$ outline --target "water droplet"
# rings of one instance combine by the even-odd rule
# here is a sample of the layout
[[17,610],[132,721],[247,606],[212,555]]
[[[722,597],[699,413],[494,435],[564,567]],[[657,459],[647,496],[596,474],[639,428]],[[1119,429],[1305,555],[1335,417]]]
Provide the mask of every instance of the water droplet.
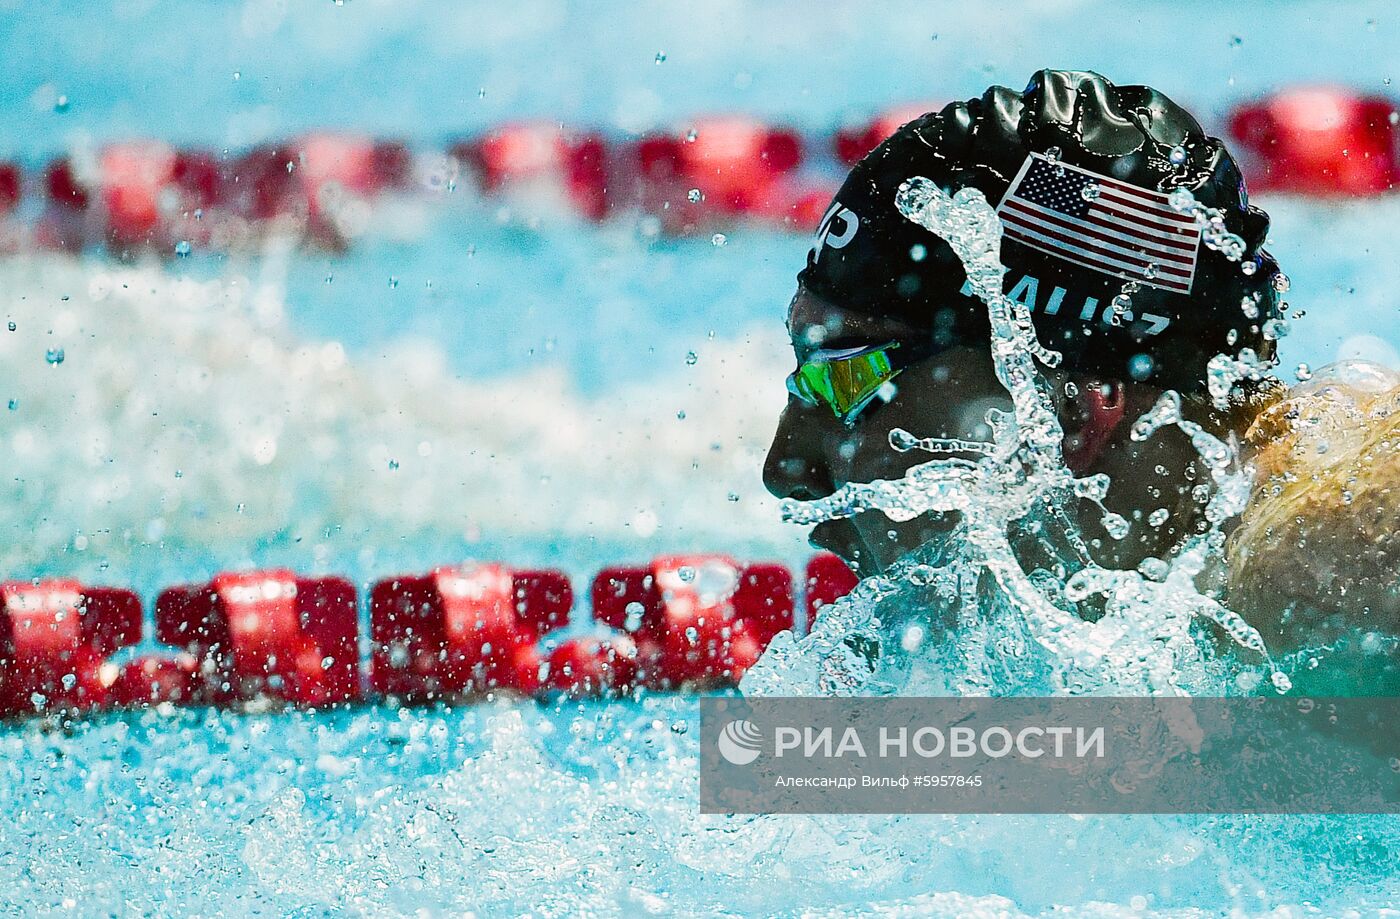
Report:
[[9,331],[13,332],[17,330],[17,325],[14,321],[10,321],[7,325]]
[[1159,582],[1165,581],[1170,573],[1170,565],[1162,559],[1149,557],[1141,562],[1138,567],[1138,571],[1145,577],[1151,580]]
[[1196,203],[1195,199],[1189,189],[1183,188],[1177,188],[1168,194],[1168,203],[1174,210],[1180,213],[1191,213]]
[[688,729],[688,724],[680,719],[671,723],[670,730],[677,735],[683,735],[687,733]]
[[918,447],[920,441],[915,436],[906,430],[896,427],[890,431],[888,437],[891,447],[898,452],[907,452]]
[[655,63],[659,65],[666,61],[667,57],[666,53],[663,51],[658,51],[655,57]]
[[1142,270],[1143,277],[1149,280],[1156,278],[1158,275],[1159,267],[1155,264],[1149,264]]
[[1151,513],[1148,518],[1149,525],[1156,528],[1166,523],[1169,517],[1169,511],[1165,508],[1159,508]]
[[391,471],[400,469],[400,465],[397,460],[391,459],[388,464],[388,467]]
[[1058,162],[1062,155],[1062,150],[1057,146],[1051,146],[1044,151],[1044,155],[1046,159],[1052,162]]
[[679,410],[676,416],[678,420],[685,420],[687,416],[685,410]]
[[388,285],[390,289],[396,289],[399,284],[399,279],[394,276],[390,276],[388,280]]
[[1127,520],[1120,515],[1111,512],[1104,515],[1102,522],[1105,530],[1112,539],[1119,540],[1126,538],[1129,533],[1130,526]]
[[921,262],[927,257],[927,248],[922,244],[916,244],[910,248],[910,258],[915,262]]
[[1173,165],[1181,165],[1185,163],[1188,155],[1185,146],[1177,145],[1170,150],[1168,158]]
[[937,577],[937,570],[932,566],[925,564],[920,564],[911,569],[908,575],[909,581],[915,585],[926,586],[934,583]]
[[694,567],[690,566],[680,566],[677,572],[678,579],[685,583],[689,583],[694,581],[696,576],[696,571]]
[[1282,272],[1276,272],[1272,279],[1272,285],[1275,290],[1280,293],[1286,292],[1290,289],[1291,285],[1290,279]]
[[483,100],[486,96],[486,91],[485,87],[480,87],[478,91],[478,98]]
[[1259,303],[1258,294],[1244,296],[1241,300],[1241,309],[1244,316],[1250,319],[1256,319],[1259,315]]
[[1392,111],[1388,116],[1388,120],[1391,125],[1400,124],[1400,112]]
[[59,95],[55,101],[53,109],[57,113],[62,114],[67,112],[70,107],[69,98],[65,95]]
[[625,617],[624,626],[624,630],[630,632],[634,632],[638,630],[642,627],[645,610],[645,606],[639,602],[634,601],[628,603],[624,608]]
[[10,399],[8,402],[8,408],[11,412],[17,410],[19,404],[18,400],[14,399]]
[[1140,353],[1133,356],[1128,363],[1128,370],[1132,379],[1141,382],[1150,378],[1155,370],[1155,362],[1151,355],[1144,353]]
[[1249,260],[1241,262],[1240,269],[1241,273],[1247,276],[1252,276],[1258,271],[1258,263],[1254,260]]
[[693,646],[698,643],[699,635],[698,629],[692,626],[686,628],[684,633],[688,643]]
[[701,203],[704,199],[703,192],[698,188],[692,188],[687,192],[687,197],[690,203],[695,204]]
[[698,137],[698,133],[696,129],[693,128],[688,130],[685,136],[685,141],[692,143],[696,141]]
[[728,501],[732,503],[736,503],[740,500],[740,496],[737,492],[730,491],[727,495]]
[[63,348],[51,348],[46,351],[46,361],[51,365],[57,366],[65,361],[65,353]]
[[1090,182],[1082,187],[1081,192],[1081,197],[1086,201],[1095,201],[1101,196],[1101,189],[1096,183]]
[[1313,373],[1309,363],[1303,362],[1298,364],[1295,370],[1295,376],[1298,381],[1304,382],[1312,378]]
[[685,361],[686,365],[693,366],[698,362],[698,355],[693,351],[689,351],[686,356]]
[[727,237],[721,233],[716,233],[711,238],[711,242],[714,247],[723,247],[727,242]]
[[185,240],[180,240],[174,247],[175,254],[179,257],[187,257],[191,254],[192,248],[190,243]]

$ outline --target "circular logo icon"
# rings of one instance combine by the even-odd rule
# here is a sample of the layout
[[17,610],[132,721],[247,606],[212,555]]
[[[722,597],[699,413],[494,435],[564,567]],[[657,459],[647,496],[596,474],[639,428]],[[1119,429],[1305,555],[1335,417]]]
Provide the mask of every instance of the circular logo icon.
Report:
[[760,754],[761,731],[748,720],[737,719],[729,722],[721,731],[717,741],[719,752],[731,764],[741,766],[751,764]]

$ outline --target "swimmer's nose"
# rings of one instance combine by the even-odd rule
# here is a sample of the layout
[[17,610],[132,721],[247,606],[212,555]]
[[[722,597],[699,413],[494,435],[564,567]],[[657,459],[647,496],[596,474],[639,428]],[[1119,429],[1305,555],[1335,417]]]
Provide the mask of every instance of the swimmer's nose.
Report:
[[776,497],[810,500],[830,495],[835,489],[830,471],[820,451],[821,435],[815,409],[790,401],[781,416],[764,465],[763,480],[768,491]]

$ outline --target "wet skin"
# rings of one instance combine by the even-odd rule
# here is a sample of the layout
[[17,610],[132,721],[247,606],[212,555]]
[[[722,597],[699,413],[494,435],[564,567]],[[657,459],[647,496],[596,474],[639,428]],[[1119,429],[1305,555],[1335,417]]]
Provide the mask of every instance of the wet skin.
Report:
[[[920,450],[900,454],[889,445],[889,433],[899,427],[917,436],[990,440],[984,416],[989,408],[1011,409],[1010,398],[996,378],[989,348],[959,345],[918,361],[894,378],[895,394],[887,403],[876,398],[850,425],[837,418],[825,404],[812,406],[791,395],[782,415],[763,469],[765,485],[775,497],[808,500],[825,497],[847,483],[898,478],[910,467],[933,458]],[[1168,427],[1144,444],[1129,438],[1130,422],[1151,408],[1162,390],[1142,383],[1123,384],[1124,416],[1101,451],[1076,474],[1107,473],[1113,480],[1106,506],[1131,521],[1129,537],[1115,542],[1104,532],[1097,507],[1084,501],[1079,522],[1094,560],[1108,567],[1132,567],[1148,556],[1162,557],[1193,528],[1197,515],[1190,491],[1195,482],[1194,451],[1179,430]],[[932,514],[898,524],[876,510],[815,526],[809,538],[813,546],[837,553],[863,576],[884,571],[893,561],[956,525],[955,515]],[[815,350],[902,343],[900,347],[921,348],[931,334],[894,319],[841,310],[800,287],[789,308],[788,327],[798,363],[807,360]],[[1090,409],[1083,393],[1104,384],[1095,377],[1049,372],[1068,450],[1074,446]],[[1153,529],[1146,518],[1159,507],[1169,510],[1169,522]]]

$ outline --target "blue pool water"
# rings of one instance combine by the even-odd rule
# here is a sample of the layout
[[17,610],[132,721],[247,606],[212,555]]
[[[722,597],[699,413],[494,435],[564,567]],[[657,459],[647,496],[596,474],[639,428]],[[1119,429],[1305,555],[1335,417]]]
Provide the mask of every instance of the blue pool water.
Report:
[[[346,255],[212,256],[121,268],[97,259],[18,258],[0,263],[0,387],[0,518],[0,574],[70,574],[143,592],[233,566],[277,563],[358,581],[472,556],[562,566],[580,583],[600,565],[675,550],[719,550],[798,563],[807,552],[758,481],[790,362],[780,318],[807,241],[736,225],[726,243],[651,240],[625,219],[598,230],[549,213],[533,225],[461,190],[402,227],[381,227]],[[0,728],[0,903],[13,914],[330,915],[796,914],[826,910],[909,915],[1337,915],[1350,906],[1365,915],[1400,899],[1394,819],[1109,817],[700,818],[694,700],[658,697],[630,703],[263,715],[149,712],[60,729],[34,723]],[[1,90],[0,153],[35,160],[62,147],[135,134],[232,146],[321,125],[400,134],[425,145],[514,116],[541,115],[629,130],[721,109],[762,113],[814,129],[891,102],[967,95],[1047,65],[1098,67],[1116,79],[1154,82],[1214,120],[1235,100],[1288,81],[1331,79],[1385,92],[1400,24],[1385,3],[1124,4],[1101,2],[890,6],[877,18],[855,3],[817,17],[801,4],[573,8],[554,3],[489,4],[225,2],[193,8],[139,0],[111,0],[78,8],[0,4]],[[1292,302],[1309,313],[1283,345],[1284,368],[1359,355],[1400,366],[1396,201],[1332,205],[1268,198],[1275,251],[1293,279]]]

